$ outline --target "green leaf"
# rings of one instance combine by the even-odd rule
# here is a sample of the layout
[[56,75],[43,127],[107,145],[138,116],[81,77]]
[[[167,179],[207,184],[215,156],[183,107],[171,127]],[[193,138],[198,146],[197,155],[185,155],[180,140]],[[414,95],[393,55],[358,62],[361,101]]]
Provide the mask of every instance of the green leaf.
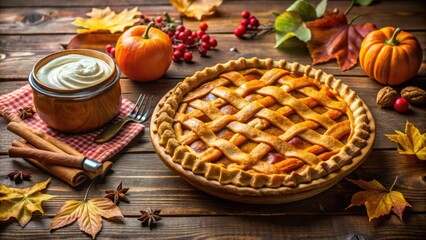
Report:
[[296,37],[302,41],[306,42],[310,40],[311,36],[311,32],[307,27],[300,15],[294,11],[287,11],[277,17],[275,21],[276,39],[276,43],[275,48],[280,48],[285,41],[293,37]]
[[317,19],[317,16],[316,9],[311,5],[305,1],[303,0],[297,0],[297,1],[293,3],[290,7],[288,7],[286,11],[294,11],[298,13],[303,20],[304,21],[311,21]]
[[327,4],[327,0],[323,0],[316,6],[315,11],[316,9],[316,14],[317,18],[321,18],[324,14],[326,10]]
[[355,3],[362,6],[368,6],[373,2],[375,1],[373,0],[355,0]]

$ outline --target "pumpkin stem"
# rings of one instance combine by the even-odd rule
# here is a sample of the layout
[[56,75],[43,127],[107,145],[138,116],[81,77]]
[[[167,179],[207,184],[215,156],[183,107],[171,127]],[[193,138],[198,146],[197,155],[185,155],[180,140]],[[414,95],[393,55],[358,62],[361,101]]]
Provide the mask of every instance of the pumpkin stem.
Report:
[[399,29],[401,28],[397,28],[394,32],[391,38],[385,41],[385,43],[392,46],[396,46],[399,45],[399,41],[396,40],[397,35],[399,34],[401,30]]
[[149,31],[154,24],[155,23],[151,21],[148,25],[146,29],[145,30],[144,35],[143,33],[142,38],[147,39],[149,39],[149,34],[148,36]]

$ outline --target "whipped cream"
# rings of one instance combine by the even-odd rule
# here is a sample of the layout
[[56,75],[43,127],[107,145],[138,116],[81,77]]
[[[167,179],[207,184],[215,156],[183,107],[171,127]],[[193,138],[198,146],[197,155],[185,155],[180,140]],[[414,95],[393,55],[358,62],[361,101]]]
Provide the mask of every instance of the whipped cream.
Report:
[[41,83],[52,88],[67,90],[81,89],[98,83],[104,81],[112,71],[109,65],[104,61],[100,59],[79,54],[68,54],[55,59],[47,63],[40,68],[36,74],[37,77]]

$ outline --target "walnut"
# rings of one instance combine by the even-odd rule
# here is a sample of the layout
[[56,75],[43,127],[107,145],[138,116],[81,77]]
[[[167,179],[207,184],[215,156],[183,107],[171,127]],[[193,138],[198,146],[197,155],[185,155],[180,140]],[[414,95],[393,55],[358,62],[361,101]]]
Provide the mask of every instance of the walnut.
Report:
[[426,91],[420,88],[412,86],[409,86],[402,89],[401,94],[402,97],[406,99],[412,104],[426,104]]
[[392,88],[388,86],[385,87],[379,90],[378,95],[377,93],[376,103],[382,107],[392,107],[398,97],[398,93]]

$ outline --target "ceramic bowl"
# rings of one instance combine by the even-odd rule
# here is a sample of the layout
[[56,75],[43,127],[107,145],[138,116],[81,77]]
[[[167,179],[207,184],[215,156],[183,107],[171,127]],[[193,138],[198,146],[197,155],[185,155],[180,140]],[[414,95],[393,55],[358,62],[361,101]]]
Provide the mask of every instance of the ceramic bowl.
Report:
[[[104,125],[117,115],[120,109],[121,104],[120,71],[112,58],[108,55],[99,51],[83,49],[75,49],[71,50],[65,50],[51,54],[39,60],[34,66],[29,76],[29,83],[33,91],[33,100],[36,110],[40,117],[48,126],[61,132],[76,133],[91,131]],[[86,56],[98,58],[106,63],[112,71],[108,74],[105,79],[95,84],[89,84],[84,87],[76,89],[60,89],[49,86],[45,84],[37,77],[37,73],[41,67],[53,60],[60,57],[69,55],[72,54],[78,54]]]

